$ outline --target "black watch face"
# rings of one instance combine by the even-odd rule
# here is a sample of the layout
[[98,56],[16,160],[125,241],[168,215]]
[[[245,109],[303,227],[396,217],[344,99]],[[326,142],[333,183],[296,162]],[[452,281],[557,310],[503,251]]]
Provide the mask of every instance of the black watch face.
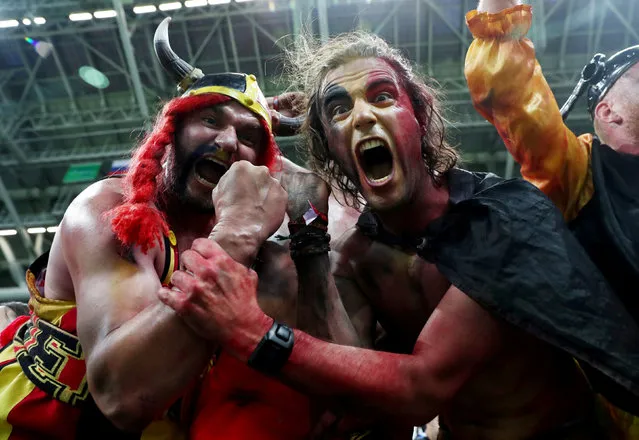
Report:
[[248,363],[251,367],[268,374],[274,374],[278,372],[288,360],[294,344],[294,335],[292,330],[286,326],[278,323],[275,323],[266,334],[250,357]]

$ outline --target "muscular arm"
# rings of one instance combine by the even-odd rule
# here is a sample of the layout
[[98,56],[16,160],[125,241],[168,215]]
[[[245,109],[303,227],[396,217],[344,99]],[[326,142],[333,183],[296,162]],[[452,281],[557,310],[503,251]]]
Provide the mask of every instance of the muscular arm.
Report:
[[331,252],[332,272],[341,301],[358,338],[358,343],[353,345],[361,347],[372,348],[375,340],[376,321],[372,306],[355,281],[355,274],[348,255],[358,252],[359,239],[353,238],[358,236],[357,229],[354,227],[346,232],[343,237],[331,244],[333,251]]
[[[342,404],[346,403],[351,409],[368,415],[375,414],[404,423],[423,424],[431,420],[479,367],[495,353],[500,345],[500,332],[503,326],[458,289],[451,287],[429,319],[419,337],[411,355],[388,353],[328,343],[314,338],[300,331],[295,330],[295,345],[290,358],[281,373],[282,379],[302,391],[310,394],[334,399]],[[256,326],[241,339],[235,339],[233,350],[240,359],[246,360],[270,325],[265,320],[260,327]]]
[[346,345],[359,346],[360,340],[355,330],[340,298],[335,281],[331,272],[329,256],[327,252],[325,254],[297,257],[294,261],[297,270],[298,278],[297,323],[301,330],[321,339]]
[[[341,300],[331,269],[331,263],[328,251],[320,254],[290,253],[296,268],[298,282],[297,307],[297,324],[300,329],[318,338],[346,345],[359,345],[360,341]],[[288,195],[287,212],[288,218],[299,221],[310,208],[309,202],[317,209],[330,217],[329,200],[330,191],[328,185],[316,175],[284,158],[282,171],[278,178]],[[321,232],[321,219],[317,219],[316,222],[307,227],[310,232],[316,234]],[[299,225],[297,229],[290,229],[290,234],[299,229]],[[292,246],[296,239],[291,239]],[[333,246],[336,240],[331,240]],[[298,232],[304,234],[303,229]]]
[[[158,301],[156,293],[161,286],[155,264],[156,252],[164,252],[156,248],[145,255],[135,249],[131,256],[124,256],[103,214],[119,201],[119,194],[106,192],[75,202],[68,211],[60,228],[65,259],[72,275],[78,310],[78,335],[85,352],[89,387],[98,407],[120,428],[134,430],[142,429],[152,418],[160,414],[189,384],[204,368],[210,356],[211,344],[195,335],[172,310]],[[225,242],[221,232],[220,241]],[[233,255],[233,246],[228,249]]]
[[466,17],[468,26],[474,37],[466,58],[465,73],[474,106],[480,114],[495,126],[514,159],[521,164],[521,174],[551,198],[562,211],[567,220],[572,220],[593,195],[593,186],[589,163],[592,137],[588,136],[576,137],[564,124],[554,97],[543,75],[530,40],[524,37],[530,27],[532,14],[530,6],[522,5],[520,0],[481,0],[477,10],[469,12]]

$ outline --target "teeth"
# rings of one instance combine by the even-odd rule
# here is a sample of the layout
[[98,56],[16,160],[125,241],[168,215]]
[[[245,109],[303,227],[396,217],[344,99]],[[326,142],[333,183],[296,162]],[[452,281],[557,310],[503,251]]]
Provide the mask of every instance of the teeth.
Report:
[[377,179],[368,178],[371,179],[369,180],[375,183],[382,183],[388,180],[390,180],[390,175]]
[[202,160],[210,161],[214,163],[224,167],[227,171],[229,167],[229,165],[228,164],[214,157],[206,157]]
[[360,148],[360,152],[363,152],[368,150],[374,148],[381,146],[385,146],[385,142],[382,141],[378,139],[371,139],[373,140],[368,140],[362,143],[361,147]]

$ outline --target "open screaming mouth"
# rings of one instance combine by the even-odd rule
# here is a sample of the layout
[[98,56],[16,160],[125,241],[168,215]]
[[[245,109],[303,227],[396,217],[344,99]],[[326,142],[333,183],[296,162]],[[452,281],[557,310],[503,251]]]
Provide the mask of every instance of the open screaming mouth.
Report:
[[224,173],[228,170],[229,166],[228,164],[219,160],[214,157],[203,157],[195,163],[195,173],[199,180],[209,185],[213,186],[217,184]]
[[382,183],[390,179],[393,171],[393,157],[387,144],[382,139],[374,139],[363,142],[359,147],[358,154],[360,165],[367,179],[372,183]]

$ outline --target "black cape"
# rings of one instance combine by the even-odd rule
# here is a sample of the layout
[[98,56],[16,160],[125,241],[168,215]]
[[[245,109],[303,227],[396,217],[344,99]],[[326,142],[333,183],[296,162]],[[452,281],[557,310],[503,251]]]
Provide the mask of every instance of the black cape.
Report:
[[486,309],[510,323],[563,350],[590,366],[616,387],[632,396],[624,409],[633,410],[632,403],[639,402],[639,327],[628,311],[567,226],[561,214],[551,201],[534,186],[520,179],[505,180],[494,175],[453,169],[449,172],[450,208],[443,216],[431,223],[420,237],[397,237],[386,232],[373,212],[365,211],[358,221],[358,227],[363,234],[392,246],[415,251],[423,258],[434,263],[449,281]]
[[[594,192],[593,197],[570,224],[570,228],[634,319],[639,324],[639,156],[620,153],[601,143],[595,138],[592,145],[591,164]],[[613,403],[639,416],[639,405],[626,389],[618,386],[607,377],[586,366],[585,369],[593,386],[607,396]]]
[[593,181],[595,190],[592,198],[570,225],[579,241],[626,306],[637,322],[639,322],[639,156],[619,153],[595,139],[593,142],[591,160]]

